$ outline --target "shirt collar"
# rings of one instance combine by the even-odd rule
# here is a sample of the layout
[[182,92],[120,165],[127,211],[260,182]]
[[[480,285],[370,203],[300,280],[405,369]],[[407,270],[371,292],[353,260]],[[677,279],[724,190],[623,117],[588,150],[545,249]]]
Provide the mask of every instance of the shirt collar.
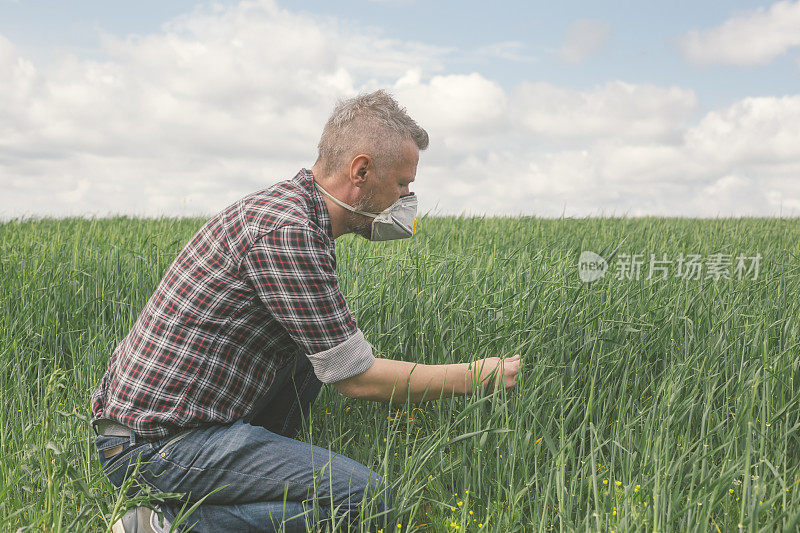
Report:
[[310,195],[313,221],[317,223],[333,243],[332,225],[327,206],[322,195],[317,189],[315,185],[314,175],[310,170],[303,168],[298,174],[298,178],[300,182]]

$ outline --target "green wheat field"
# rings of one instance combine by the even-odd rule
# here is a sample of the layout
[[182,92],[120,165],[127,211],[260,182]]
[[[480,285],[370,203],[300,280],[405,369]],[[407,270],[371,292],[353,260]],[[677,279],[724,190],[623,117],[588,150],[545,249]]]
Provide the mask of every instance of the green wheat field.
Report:
[[[300,438],[363,462],[391,482],[396,502],[390,531],[796,531],[800,524],[800,230],[799,219],[533,218],[427,217],[413,239],[376,244],[351,234],[336,240],[340,286],[377,356],[430,364],[465,362],[483,357],[522,354],[524,366],[514,390],[412,404],[392,405],[344,398],[331,386],[324,386]],[[129,330],[170,264],[206,219],[18,219],[0,224],[0,531],[106,531],[127,507],[159,497],[150,493],[126,500],[102,473],[88,423],[89,398],[105,370],[112,351]],[[660,273],[648,279],[650,254],[670,259],[697,254],[705,260],[718,253],[733,257],[729,277],[678,276],[677,260],[664,280]],[[606,276],[587,284],[578,277],[578,258],[586,249],[600,254],[610,264]],[[626,254],[644,256],[640,279],[617,272]],[[736,256],[761,256],[758,273],[735,276]],[[311,532],[331,525],[308,523]]]

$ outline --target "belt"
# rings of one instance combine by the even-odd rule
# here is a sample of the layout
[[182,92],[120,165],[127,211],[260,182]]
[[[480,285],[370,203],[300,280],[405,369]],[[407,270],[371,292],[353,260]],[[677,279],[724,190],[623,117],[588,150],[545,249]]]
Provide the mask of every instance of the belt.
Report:
[[98,419],[91,425],[97,435],[114,436],[121,436],[126,437],[130,436],[132,429],[119,423],[109,419]]

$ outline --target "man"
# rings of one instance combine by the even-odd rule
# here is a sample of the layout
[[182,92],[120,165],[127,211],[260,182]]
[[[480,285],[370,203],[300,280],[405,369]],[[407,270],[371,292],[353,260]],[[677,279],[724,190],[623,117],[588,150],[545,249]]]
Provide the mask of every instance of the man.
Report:
[[[189,519],[194,531],[276,531],[282,524],[286,531],[305,531],[316,498],[320,521],[342,514],[347,524],[356,524],[358,512],[372,502],[374,523],[385,524],[393,496],[387,482],[362,464],[332,451],[293,439],[307,417],[323,382],[331,384],[345,396],[378,401],[415,402],[471,393],[479,386],[514,387],[520,359],[482,358],[470,364],[420,365],[375,357],[338,288],[334,239],[351,232],[375,241],[412,237],[416,230],[416,197],[408,190],[415,177],[420,151],[428,147],[428,134],[383,90],[339,102],[323,129],[318,158],[311,170],[302,169],[295,177],[249,195],[221,211],[197,232],[171,265],[132,328],[113,353],[108,368],[90,402],[99,460],[111,482],[118,487],[132,474],[137,457],[142,462],[135,481],[157,492],[183,493],[190,504],[205,498]],[[180,510],[177,502],[162,505],[163,522],[148,508],[133,509],[114,525],[114,532],[166,531]]]

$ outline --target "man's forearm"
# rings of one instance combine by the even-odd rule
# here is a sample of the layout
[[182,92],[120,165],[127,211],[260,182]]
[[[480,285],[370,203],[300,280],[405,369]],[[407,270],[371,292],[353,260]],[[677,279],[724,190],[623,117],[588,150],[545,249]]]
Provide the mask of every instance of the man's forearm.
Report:
[[393,405],[405,403],[407,400],[413,403],[468,394],[474,390],[473,376],[480,376],[473,363],[473,369],[469,369],[469,363],[430,365],[380,358],[376,358],[372,366],[364,373],[362,383],[354,396],[362,399],[385,402],[392,401]]

